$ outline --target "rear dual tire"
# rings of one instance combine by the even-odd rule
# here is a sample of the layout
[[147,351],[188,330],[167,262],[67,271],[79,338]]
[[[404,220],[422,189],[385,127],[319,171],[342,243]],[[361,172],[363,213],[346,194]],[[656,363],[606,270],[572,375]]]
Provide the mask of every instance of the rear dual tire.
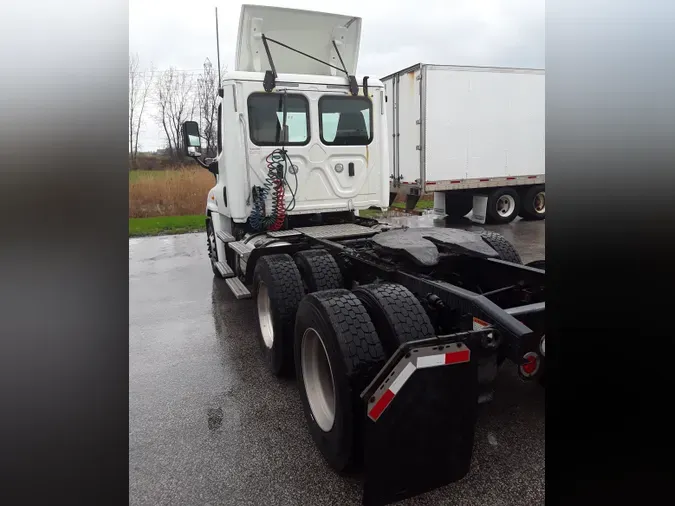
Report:
[[323,456],[332,468],[339,472],[355,471],[362,463],[363,436],[362,432],[365,409],[359,395],[386,361],[386,356],[369,315],[357,297],[346,289],[313,293],[304,297],[298,308],[295,329],[295,343],[294,348],[297,379],[304,412],[312,438]]
[[297,308],[304,294],[302,279],[295,263],[290,255],[284,254],[275,254],[261,257],[258,261],[254,272],[253,289],[253,297],[256,302],[256,315],[258,319],[258,340],[266,363],[271,372],[277,376],[286,376],[293,373],[293,349],[294,327]]
[[362,462],[363,446],[363,422],[365,418],[365,406],[359,395],[398,347],[405,342],[433,336],[434,330],[428,316],[415,296],[403,286],[391,283],[364,285],[351,292],[343,289],[318,292],[304,297],[297,311],[295,334],[295,355],[296,373],[305,415],[313,440],[330,466],[338,472],[356,470]]

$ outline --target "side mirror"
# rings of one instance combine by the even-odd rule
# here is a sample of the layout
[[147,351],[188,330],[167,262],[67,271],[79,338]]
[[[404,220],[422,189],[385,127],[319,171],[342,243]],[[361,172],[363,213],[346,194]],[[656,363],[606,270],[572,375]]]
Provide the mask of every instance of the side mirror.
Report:
[[201,151],[201,142],[198,123],[194,121],[187,121],[182,124],[183,145],[185,154],[190,157],[201,156],[200,149]]

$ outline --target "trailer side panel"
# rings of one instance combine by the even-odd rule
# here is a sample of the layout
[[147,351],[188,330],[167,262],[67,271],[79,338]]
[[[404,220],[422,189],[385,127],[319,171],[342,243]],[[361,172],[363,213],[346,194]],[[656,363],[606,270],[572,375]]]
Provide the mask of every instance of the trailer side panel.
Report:
[[519,179],[532,176],[543,177],[545,171],[544,74],[542,70],[457,67],[428,65],[425,69],[424,90],[426,94],[426,110],[424,158],[423,166],[426,183],[435,183],[455,181],[454,185],[461,181],[514,177]]

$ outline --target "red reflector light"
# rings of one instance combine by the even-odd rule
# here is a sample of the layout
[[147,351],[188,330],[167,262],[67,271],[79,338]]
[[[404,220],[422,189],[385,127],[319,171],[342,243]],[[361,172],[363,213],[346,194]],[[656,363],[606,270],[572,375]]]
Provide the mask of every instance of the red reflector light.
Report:
[[461,180],[451,180],[450,183],[452,184],[456,184],[461,183]]
[[539,371],[540,365],[540,359],[538,354],[534,352],[527,352],[523,357],[523,363],[520,365],[519,370],[520,375],[525,378],[528,379],[534,376]]
[[517,178],[513,177],[508,177],[505,179],[510,180],[514,180]]
[[485,178],[483,179],[479,179],[480,182],[484,182],[489,181],[489,178]]

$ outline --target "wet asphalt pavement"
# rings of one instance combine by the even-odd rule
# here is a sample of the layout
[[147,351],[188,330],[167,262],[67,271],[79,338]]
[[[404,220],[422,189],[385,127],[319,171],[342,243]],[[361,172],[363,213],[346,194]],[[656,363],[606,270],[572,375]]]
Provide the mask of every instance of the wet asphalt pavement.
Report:
[[[129,241],[130,356],[129,425],[129,500],[131,505],[320,505],[343,506],[360,504],[362,487],[358,480],[337,475],[324,463],[307,430],[295,381],[275,379],[264,367],[256,340],[254,303],[250,300],[235,300],[222,280],[214,280],[207,258],[205,233],[133,239]],[[497,380],[495,400],[482,411],[477,428],[471,473],[461,481],[397,504],[404,505],[535,505],[544,504],[544,391],[537,385],[520,381],[512,364],[504,365]],[[501,233],[515,244],[525,262],[544,258],[544,222],[516,222],[510,224],[484,227]],[[385,219],[414,226],[443,226],[430,216]],[[473,229],[466,221],[457,227]]]

